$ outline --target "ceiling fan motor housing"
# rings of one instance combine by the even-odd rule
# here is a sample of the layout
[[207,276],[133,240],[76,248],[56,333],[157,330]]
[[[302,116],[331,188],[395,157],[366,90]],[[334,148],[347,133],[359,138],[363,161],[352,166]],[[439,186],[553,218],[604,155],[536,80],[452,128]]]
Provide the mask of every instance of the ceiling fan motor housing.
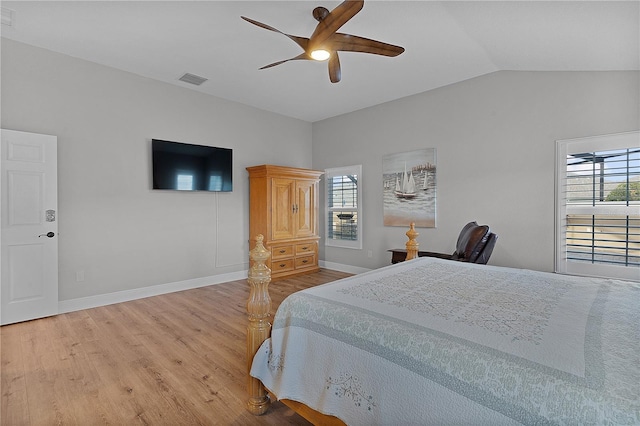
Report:
[[329,14],[329,10],[323,7],[320,6],[313,9],[313,16],[316,20],[320,22],[325,19],[328,14]]

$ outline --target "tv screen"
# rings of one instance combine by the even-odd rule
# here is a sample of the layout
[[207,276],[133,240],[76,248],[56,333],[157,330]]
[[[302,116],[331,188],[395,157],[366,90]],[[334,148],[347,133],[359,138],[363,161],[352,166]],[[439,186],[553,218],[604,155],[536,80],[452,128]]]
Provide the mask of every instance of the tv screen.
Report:
[[198,145],[152,139],[152,157],[153,189],[166,190],[232,192],[232,149]]

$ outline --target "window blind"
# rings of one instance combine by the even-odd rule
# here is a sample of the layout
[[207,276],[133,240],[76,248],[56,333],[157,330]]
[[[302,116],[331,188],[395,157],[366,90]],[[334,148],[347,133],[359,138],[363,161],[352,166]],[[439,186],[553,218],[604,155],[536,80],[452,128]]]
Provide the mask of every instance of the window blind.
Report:
[[326,212],[326,224],[325,245],[350,248],[362,248],[360,196],[361,192],[361,166],[351,166],[325,170],[326,194],[327,205]]
[[640,280],[640,141],[638,132],[558,142],[557,205],[556,235],[557,241],[556,268],[558,272]]

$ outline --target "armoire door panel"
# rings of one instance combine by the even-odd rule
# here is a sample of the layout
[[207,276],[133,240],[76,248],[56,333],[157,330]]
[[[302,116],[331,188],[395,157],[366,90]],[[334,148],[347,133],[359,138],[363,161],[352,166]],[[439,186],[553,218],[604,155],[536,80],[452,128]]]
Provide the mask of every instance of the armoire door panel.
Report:
[[274,240],[282,239],[295,238],[294,196],[295,181],[288,179],[273,179],[272,186],[272,236]]
[[297,195],[296,199],[297,211],[297,221],[296,237],[307,237],[315,235],[315,215],[314,196],[315,182],[311,181],[298,181],[296,187]]

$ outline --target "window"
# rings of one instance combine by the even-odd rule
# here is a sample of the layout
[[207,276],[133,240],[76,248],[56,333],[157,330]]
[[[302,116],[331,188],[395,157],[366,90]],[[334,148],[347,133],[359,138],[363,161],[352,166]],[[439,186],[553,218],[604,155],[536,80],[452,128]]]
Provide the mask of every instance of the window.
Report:
[[612,135],[561,141],[557,142],[557,166],[556,271],[562,273],[640,280],[640,132],[632,132]]
[[362,221],[361,206],[361,193],[362,165],[325,169],[326,189],[326,223],[325,244],[329,246],[362,249],[362,238],[361,225]]

